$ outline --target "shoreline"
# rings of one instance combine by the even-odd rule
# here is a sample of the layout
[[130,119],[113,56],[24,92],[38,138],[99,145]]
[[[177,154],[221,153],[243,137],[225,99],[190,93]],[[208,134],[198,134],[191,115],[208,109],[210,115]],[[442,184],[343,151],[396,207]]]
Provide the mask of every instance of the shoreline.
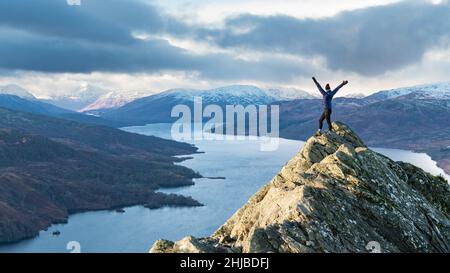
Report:
[[[156,207],[152,207],[148,206],[144,203],[139,202],[132,204],[128,204],[113,206],[107,208],[91,209],[82,209],[78,210],[78,209],[68,211],[67,217],[64,219],[60,219],[50,222],[46,227],[39,230],[35,235],[27,236],[15,241],[7,242],[0,242],[0,247],[6,246],[10,246],[32,239],[39,237],[40,233],[44,231],[48,231],[52,226],[59,225],[65,225],[70,223],[70,218],[74,216],[86,213],[97,212],[103,212],[120,213],[115,211],[118,209],[124,209],[126,214],[126,209],[136,207],[140,207],[151,210],[159,209],[168,207],[179,208],[185,208],[200,207],[205,205],[203,204],[194,199],[192,199],[200,204],[198,205],[176,205],[164,204],[160,206]],[[196,184],[191,184],[193,185],[179,186],[182,187],[190,187]],[[161,192],[157,192],[167,195],[169,194]]]

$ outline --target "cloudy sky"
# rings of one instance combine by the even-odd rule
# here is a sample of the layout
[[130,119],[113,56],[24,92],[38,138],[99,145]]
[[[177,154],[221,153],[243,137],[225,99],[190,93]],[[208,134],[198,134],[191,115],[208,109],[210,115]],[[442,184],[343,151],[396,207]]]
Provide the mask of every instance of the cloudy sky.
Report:
[[[0,5],[0,85],[15,83],[23,86],[39,96],[57,92],[66,92],[86,83],[113,90],[156,92],[177,87],[202,88],[215,87],[230,84],[253,84],[263,87],[293,87],[314,91],[310,78],[314,75],[321,81],[336,84],[345,79],[351,82],[345,93],[368,93],[383,89],[426,83],[447,82],[450,69],[450,3],[445,0],[414,0],[410,1],[378,0],[276,0],[55,0],[1,0]],[[80,5],[68,5],[79,1]]]

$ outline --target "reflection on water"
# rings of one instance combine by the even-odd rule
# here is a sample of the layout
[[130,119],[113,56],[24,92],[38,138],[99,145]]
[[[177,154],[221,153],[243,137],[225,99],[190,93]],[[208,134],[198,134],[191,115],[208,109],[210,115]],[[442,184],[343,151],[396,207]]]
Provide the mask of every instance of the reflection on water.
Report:
[[[180,239],[186,235],[205,236],[210,235],[247,201],[249,197],[270,180],[288,160],[292,158],[299,150],[305,142],[281,139],[278,150],[271,152],[260,152],[260,141],[209,141],[197,140],[193,142],[199,149],[205,153],[193,155],[193,159],[179,163],[200,172],[205,177],[225,177],[225,180],[204,178],[195,180],[195,186],[160,190],[164,192],[190,195],[207,206],[196,208],[166,208],[151,210],[139,206],[127,208],[123,214],[110,211],[90,212],[73,215],[69,218],[69,223],[64,225],[54,225],[47,231],[42,231],[38,237],[7,246],[0,247],[0,252],[68,252],[65,247],[69,241],[79,241],[82,252],[146,252],[155,240],[162,238],[173,240]],[[434,174],[442,172],[426,154],[419,154],[401,150],[391,149],[374,149],[396,160],[407,161],[420,166]],[[170,138],[170,124],[153,124],[145,126],[124,128],[128,131]],[[62,232],[59,237],[52,236],[52,232],[58,230]]]

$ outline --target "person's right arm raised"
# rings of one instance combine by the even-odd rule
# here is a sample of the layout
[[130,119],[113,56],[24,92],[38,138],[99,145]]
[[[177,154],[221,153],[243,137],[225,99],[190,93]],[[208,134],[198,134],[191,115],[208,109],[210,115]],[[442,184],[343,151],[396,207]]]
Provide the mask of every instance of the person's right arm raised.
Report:
[[315,77],[312,77],[313,80],[319,90],[322,95],[325,95],[326,94],[324,90],[320,84],[316,79]]

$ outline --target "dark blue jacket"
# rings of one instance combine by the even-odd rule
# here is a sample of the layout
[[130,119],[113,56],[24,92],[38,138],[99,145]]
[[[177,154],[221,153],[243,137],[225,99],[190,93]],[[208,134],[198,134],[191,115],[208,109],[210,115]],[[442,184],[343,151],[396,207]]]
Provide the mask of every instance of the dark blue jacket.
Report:
[[342,83],[338,86],[332,91],[325,91],[317,81],[314,81],[317,87],[321,93],[323,97],[323,103],[324,109],[327,109],[332,110],[332,100],[334,96],[339,90],[341,88],[346,84]]

